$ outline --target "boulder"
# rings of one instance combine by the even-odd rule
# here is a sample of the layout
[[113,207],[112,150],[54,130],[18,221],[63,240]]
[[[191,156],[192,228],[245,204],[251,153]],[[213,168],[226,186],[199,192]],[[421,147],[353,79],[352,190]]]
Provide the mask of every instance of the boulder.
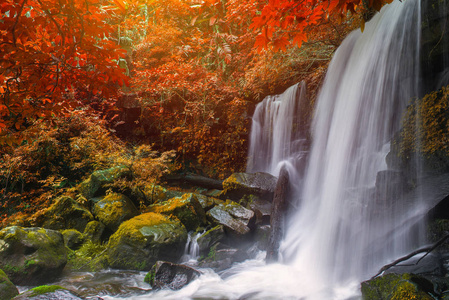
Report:
[[14,298],[14,300],[24,300],[28,299],[35,300],[54,300],[58,299],[71,300],[80,300],[84,299],[79,296],[75,293],[66,289],[63,287],[56,285],[42,285],[44,286],[39,286],[31,289],[25,292]]
[[10,281],[8,277],[4,272],[3,270],[0,270],[0,299],[8,300],[11,299],[19,294],[18,290],[14,284]]
[[207,212],[207,216],[210,222],[214,225],[223,225],[227,234],[233,237],[239,238],[248,234],[253,226],[255,221],[255,216],[254,212],[245,208],[237,203],[230,201],[228,201],[223,204],[217,205]]
[[276,186],[277,178],[270,174],[262,172],[258,172],[256,173],[235,173],[223,181],[223,191],[220,196],[221,199],[229,199],[237,201],[244,197],[244,196],[255,195],[267,200],[271,201],[273,196],[274,191]]
[[64,230],[61,232],[63,236],[64,242],[64,243],[68,248],[72,250],[76,250],[79,249],[84,241],[84,237],[83,234],[78,231],[74,229],[66,229],[68,230]]
[[176,197],[166,201],[150,206],[147,211],[151,212],[158,213],[166,215],[173,215],[177,217],[186,228],[189,231],[194,231],[200,226],[204,225],[206,221],[205,213],[196,195],[191,193],[187,193],[180,197]]
[[223,225],[218,225],[210,229],[200,236],[197,240],[197,241],[199,248],[199,254],[203,256],[206,256],[214,245],[220,242],[222,243],[226,243],[226,239],[227,239],[224,229]]
[[56,230],[67,229],[75,229],[81,232],[83,232],[87,223],[93,220],[93,217],[91,213],[77,202],[70,197],[66,196],[61,196],[43,213],[39,215],[36,215],[35,222],[33,226]]
[[225,203],[224,202],[224,201],[217,198],[212,197],[200,194],[194,194],[196,195],[199,202],[202,207],[206,212],[215,206],[219,204]]
[[423,277],[416,275],[405,273],[407,274],[394,274],[392,273],[363,282],[361,285],[362,298],[365,300],[385,300],[414,299],[427,300],[436,299],[428,294],[433,292],[433,284]]
[[99,170],[92,173],[90,177],[79,185],[80,192],[85,198],[90,199],[104,192],[104,186],[111,183],[120,178],[130,175],[130,171],[128,167],[124,166],[116,166],[111,168],[103,170]]
[[105,229],[106,228],[104,224],[98,221],[92,221],[87,224],[83,233],[84,238],[94,243],[101,243],[103,234]]
[[237,262],[241,262],[249,258],[248,253],[241,249],[231,248],[228,246],[221,243],[217,243],[210,249],[208,255],[204,259],[199,262],[199,266],[203,268],[209,268],[213,269],[217,272],[230,268],[233,264]]
[[144,281],[150,284],[153,289],[157,289],[168,288],[174,290],[180,289],[191,282],[191,281],[200,276],[200,272],[190,267],[184,265],[168,262],[162,261],[158,261],[152,268],[148,274],[145,277]]
[[57,231],[41,228],[24,228],[15,226],[5,228],[0,231],[0,269],[3,269],[13,283],[23,285],[42,284],[56,279],[61,273],[67,262],[67,254],[62,234]]
[[255,213],[256,219],[256,224],[265,225],[270,224],[270,220],[272,207],[272,202],[267,201],[262,199],[256,198],[250,203],[249,204],[249,208]]
[[187,239],[187,232],[185,228],[179,221],[160,214],[150,212],[135,217],[121,224],[118,230],[110,237],[106,250],[109,264],[112,268],[140,270],[148,270],[159,260],[175,261],[179,260],[183,253]]
[[116,193],[113,193],[106,196],[101,200],[94,205],[92,212],[98,220],[106,226],[110,230],[114,232],[118,229],[121,223],[139,214],[138,210],[130,199],[124,195]]

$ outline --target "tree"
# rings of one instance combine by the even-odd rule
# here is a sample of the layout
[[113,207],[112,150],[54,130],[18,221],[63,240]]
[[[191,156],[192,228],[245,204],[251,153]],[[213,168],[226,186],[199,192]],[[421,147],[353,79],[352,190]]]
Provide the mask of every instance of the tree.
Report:
[[115,37],[116,30],[108,21],[113,17],[115,8],[102,0],[5,0],[0,3],[1,18],[0,23],[0,136],[4,137],[7,132],[22,130],[35,120],[69,113],[80,107],[93,102],[108,102],[116,96],[119,85],[126,83],[126,77],[122,69],[118,67],[118,63],[125,53],[118,44]]

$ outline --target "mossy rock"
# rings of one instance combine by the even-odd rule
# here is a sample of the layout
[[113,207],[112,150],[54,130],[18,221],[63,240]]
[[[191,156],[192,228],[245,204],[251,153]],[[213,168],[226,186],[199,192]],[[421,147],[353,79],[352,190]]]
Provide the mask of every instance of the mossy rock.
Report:
[[84,241],[84,235],[77,230],[73,229],[66,229],[68,230],[64,230],[61,232],[63,236],[64,240],[64,244],[70,249],[75,250],[82,246],[81,245]]
[[145,186],[144,186],[143,190],[142,188],[144,198],[145,198],[146,203],[156,203],[165,201],[169,199],[170,197],[171,199],[170,194],[167,190],[167,189],[159,185],[150,184]]
[[83,299],[74,292],[70,291],[63,287],[58,285],[42,285],[44,286],[39,286],[31,289],[25,292],[14,298],[14,300],[23,300],[27,299],[36,300],[52,300],[56,299],[73,300],[81,300]]
[[10,281],[8,277],[3,270],[0,270],[0,299],[7,300],[11,299],[19,294],[19,292],[15,285]]
[[206,212],[215,206],[219,204],[222,204],[226,202],[222,200],[214,197],[213,197],[200,194],[196,194],[197,198],[199,202],[202,207]]
[[143,270],[149,270],[157,260],[173,261],[177,261],[182,257],[187,239],[187,232],[184,226],[176,219],[172,219],[167,216],[161,214],[149,212],[135,217],[121,224],[119,228],[110,238],[107,247],[107,256],[109,264],[112,268],[122,269]]
[[84,239],[90,241],[94,243],[101,243],[102,241],[102,237],[106,227],[105,226],[104,224],[98,221],[92,221],[87,224],[85,229],[83,233]]
[[199,227],[206,223],[206,216],[204,210],[195,194],[189,193],[180,197],[176,197],[166,201],[150,206],[147,211],[151,212],[158,213],[166,215],[172,215],[178,218],[188,231],[195,231]]
[[110,230],[114,232],[118,229],[121,223],[139,214],[138,210],[130,199],[124,195],[116,193],[113,193],[108,195],[94,205],[92,211],[95,216],[101,222]]
[[24,228],[16,226],[4,228],[0,233],[0,269],[3,269],[13,283],[21,285],[43,284],[49,282],[58,278],[67,262],[67,253],[62,234],[57,231],[41,228]]
[[214,245],[220,242],[223,243],[227,243],[227,239],[225,231],[223,225],[218,225],[210,229],[200,236],[197,240],[197,241],[199,248],[199,254],[202,256],[206,256]]
[[255,216],[254,212],[245,208],[237,203],[230,201],[228,201],[223,204],[219,204],[207,212],[207,216],[209,221],[214,225],[223,225],[227,234],[233,237],[240,238],[246,235],[250,232],[254,225],[255,221]]
[[235,173],[223,181],[223,190],[220,195],[220,199],[230,199],[236,201],[238,201],[244,197],[251,195],[255,195],[260,197],[265,200],[272,201],[273,196],[277,181],[276,177],[270,174],[262,172],[258,172],[254,173]]
[[107,260],[106,251],[106,244],[94,243],[91,241],[86,241],[79,249],[70,252],[68,256],[68,262],[66,266],[66,270],[79,271],[85,271],[94,272],[99,271],[105,269],[109,267]]
[[90,212],[70,197],[66,196],[61,196],[42,214],[36,216],[36,220],[33,226],[41,227],[54,230],[73,229],[83,232],[87,223],[94,219]]
[[104,185],[112,183],[116,180],[123,177],[129,176],[131,172],[128,167],[124,166],[116,166],[111,168],[103,170],[99,170],[92,173],[90,177],[79,185],[80,192],[85,198],[90,199],[94,197],[104,191]]
[[423,277],[407,273],[403,274],[397,274],[391,273],[362,283],[361,287],[362,295],[362,299],[367,300],[401,300],[405,299],[426,300],[430,300],[434,299],[427,291],[432,288],[433,284]]

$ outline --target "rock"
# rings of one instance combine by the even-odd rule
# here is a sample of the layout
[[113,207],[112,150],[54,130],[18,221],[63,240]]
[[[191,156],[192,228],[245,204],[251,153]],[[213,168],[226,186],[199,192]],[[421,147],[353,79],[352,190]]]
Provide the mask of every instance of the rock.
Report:
[[199,202],[197,197],[195,194],[189,193],[190,194],[185,194],[181,197],[176,197],[166,201],[150,206],[147,211],[151,212],[158,213],[166,215],[173,215],[177,217],[186,228],[189,231],[194,231],[200,226],[204,225],[206,222],[206,218],[204,210]]
[[94,243],[101,243],[102,239],[102,236],[105,229],[105,225],[98,221],[90,221],[86,226],[83,234],[85,239],[90,241]]
[[183,253],[187,239],[187,232],[185,228],[179,221],[160,214],[150,212],[135,217],[121,224],[119,228],[110,238],[107,247],[107,255],[109,264],[112,268],[142,270],[148,270],[159,260],[175,261],[179,260]]
[[277,178],[271,174],[260,172],[255,173],[235,173],[223,181],[223,191],[219,198],[224,199],[228,199],[239,201],[243,196],[255,195],[267,200],[271,201],[273,196],[274,191],[276,186]]
[[257,248],[262,251],[267,250],[268,245],[271,231],[271,226],[269,225],[262,225],[256,227],[254,238]]
[[93,172],[90,177],[79,185],[79,189],[81,193],[85,198],[90,199],[94,197],[104,191],[103,187],[107,184],[112,183],[116,180],[123,177],[130,175],[130,171],[128,167],[124,166],[116,166],[105,170],[101,170]]
[[63,236],[64,242],[65,245],[70,249],[74,250],[79,249],[84,241],[84,236],[78,231],[74,229],[68,229],[61,232]]
[[272,203],[266,200],[261,200],[263,199],[256,198],[249,204],[249,208],[255,213],[256,219],[256,224],[265,225],[270,224],[271,211],[272,207]]
[[35,300],[57,300],[61,299],[68,300],[80,300],[84,299],[77,295],[73,292],[68,290],[63,287],[56,285],[42,285],[44,286],[39,286],[29,290],[25,292],[14,298],[14,300],[24,300],[28,299]]
[[197,198],[199,202],[202,207],[206,212],[215,206],[219,204],[225,203],[224,202],[224,201],[217,198],[207,196],[200,194],[196,194]]
[[361,283],[362,298],[365,300],[388,300],[413,299],[428,300],[435,299],[428,294],[433,292],[433,284],[423,277],[411,274],[389,274],[366,281]]
[[33,226],[56,230],[67,229],[75,229],[81,232],[83,232],[87,223],[93,220],[92,214],[85,208],[70,197],[66,196],[61,196],[42,214],[36,216],[36,220]]
[[378,171],[376,178],[376,192],[378,200],[382,202],[390,201],[394,201],[404,193],[406,189],[406,181],[403,172],[399,171],[388,170]]
[[10,281],[8,277],[4,272],[3,270],[0,270],[0,299],[8,300],[11,299],[19,294],[19,292],[15,285]]
[[218,225],[213,228],[207,231],[198,238],[197,241],[199,248],[199,254],[204,256],[208,254],[211,248],[216,244],[220,242],[222,243],[226,243],[227,242],[227,238],[224,229],[223,225]]
[[153,289],[157,289],[168,288],[174,290],[180,289],[191,282],[191,281],[200,276],[200,272],[190,267],[184,265],[176,264],[169,262],[162,261],[158,261],[152,268],[149,273],[145,277],[145,281],[151,285]]
[[42,284],[56,279],[61,273],[67,262],[67,255],[62,234],[57,231],[41,228],[25,228],[14,226],[5,228],[0,231],[0,269],[3,269],[13,283],[23,285]]
[[[142,190],[143,196],[147,204],[148,203],[155,203],[162,202],[168,200],[173,197],[172,194],[163,187],[159,185],[156,185],[152,184],[150,185],[146,185]],[[175,195],[178,196],[180,195]]]
[[223,225],[227,234],[238,238],[250,233],[251,229],[250,229],[254,224],[255,219],[253,211],[247,209],[236,203],[231,201],[227,201],[226,203],[217,205],[207,212],[207,216],[210,222],[214,225]]
[[204,259],[199,262],[199,266],[203,268],[211,268],[218,272],[230,268],[233,264],[237,262],[241,262],[249,258],[247,253],[241,249],[231,248],[228,246],[221,243],[216,243],[210,250],[208,254]]
[[100,222],[104,224],[107,228],[114,232],[118,229],[121,223],[139,214],[138,210],[130,199],[124,195],[116,193],[113,193],[106,196],[100,201],[95,204],[91,212],[97,217]]

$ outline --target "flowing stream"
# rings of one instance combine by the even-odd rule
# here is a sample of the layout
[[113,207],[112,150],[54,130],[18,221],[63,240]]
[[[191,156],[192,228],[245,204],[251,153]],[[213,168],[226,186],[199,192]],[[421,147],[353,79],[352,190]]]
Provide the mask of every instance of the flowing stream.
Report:
[[298,84],[279,96],[268,97],[257,107],[254,117],[248,170],[277,174],[280,164],[287,164],[291,169],[290,179],[296,186],[294,198],[295,211],[291,212],[285,238],[281,245],[282,262],[266,265],[263,252],[256,259],[243,262],[219,275],[208,269],[204,269],[201,277],[179,291],[164,290],[130,298],[135,299],[320,299],[358,299],[360,282],[375,274],[382,265],[407,252],[415,245],[422,242],[419,237],[410,238],[410,228],[421,212],[420,202],[393,205],[383,198],[376,184],[378,172],[388,169],[384,159],[389,150],[389,141],[399,128],[401,115],[411,98],[418,95],[419,81],[420,2],[416,0],[403,0],[388,5],[367,24],[363,33],[359,30],[352,32],[337,50],[331,63],[317,101],[312,125],[310,150],[306,156],[304,135],[295,125],[295,113],[300,109],[305,97],[304,84]]

